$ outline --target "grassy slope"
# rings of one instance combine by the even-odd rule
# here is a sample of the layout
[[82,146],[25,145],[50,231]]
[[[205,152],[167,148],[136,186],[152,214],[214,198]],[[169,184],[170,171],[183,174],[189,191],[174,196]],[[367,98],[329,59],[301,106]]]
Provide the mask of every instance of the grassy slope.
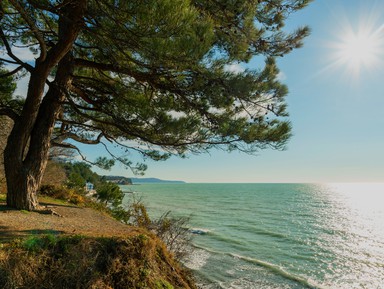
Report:
[[[62,236],[58,235],[32,236],[22,239],[16,239],[8,245],[3,245],[0,251],[0,288],[100,288],[154,288],[158,289],[185,288],[196,288],[190,276],[167,250],[163,242],[150,232],[144,229],[137,229],[131,234],[123,238],[119,237],[106,238],[85,236]],[[5,199],[0,194],[0,200]]]

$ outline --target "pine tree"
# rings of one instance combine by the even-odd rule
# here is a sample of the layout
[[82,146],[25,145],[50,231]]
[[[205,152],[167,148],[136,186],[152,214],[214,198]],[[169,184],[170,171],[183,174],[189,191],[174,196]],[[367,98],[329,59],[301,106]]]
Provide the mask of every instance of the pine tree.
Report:
[[[0,44],[5,54],[1,59],[11,67],[9,75],[28,77],[28,86],[22,105],[0,109],[0,113],[8,115],[15,123],[5,150],[5,165],[8,189],[7,202],[10,207],[32,210],[38,205],[36,194],[48,157],[49,147],[56,146],[78,150],[76,143],[94,144],[111,142],[156,160],[165,159],[173,154],[184,155],[189,152],[203,152],[215,147],[252,153],[267,147],[283,148],[291,134],[284,99],[288,89],[276,78],[279,72],[275,59],[302,45],[302,40],[310,32],[306,26],[290,33],[283,31],[284,22],[290,14],[306,6],[310,0],[237,0],[149,0],[143,1],[87,0],[8,0],[0,2]],[[258,70],[231,71],[230,65],[249,62],[254,57],[265,59],[265,65]],[[23,49],[36,53],[34,61],[25,60],[19,52]],[[145,169],[117,156],[116,158],[134,169]],[[100,163],[112,165],[104,158]]]

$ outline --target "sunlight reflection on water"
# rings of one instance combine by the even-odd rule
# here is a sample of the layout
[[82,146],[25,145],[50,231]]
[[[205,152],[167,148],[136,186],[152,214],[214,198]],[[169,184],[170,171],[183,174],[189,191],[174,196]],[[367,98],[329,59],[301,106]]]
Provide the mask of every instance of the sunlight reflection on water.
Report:
[[358,288],[365,289],[384,289],[384,184],[362,184],[193,184],[152,186],[148,185],[140,187],[151,201],[149,209],[156,210],[161,213],[170,210],[184,216],[192,216],[193,227],[208,230],[207,234],[195,235],[193,243],[199,248],[198,254],[191,258],[192,266],[205,279],[213,284],[202,288],[251,289],[291,288],[344,289]]
[[[330,184],[329,187],[335,201],[339,203],[348,214],[350,214],[349,219],[351,220],[354,227],[360,227],[367,231],[365,233],[373,234],[377,234],[384,239],[384,183],[340,183],[338,184]],[[360,232],[364,235],[364,232]]]
[[[336,255],[343,256],[337,260],[332,264],[334,273],[339,274],[339,283],[348,284],[348,279],[353,280],[361,280],[361,284],[370,286],[366,288],[384,288],[384,198],[384,184],[380,183],[346,183],[340,184],[328,184],[328,196],[333,204],[332,213],[333,218],[328,224],[335,234],[330,239],[330,245],[334,247],[334,250],[340,252]],[[349,273],[344,270],[339,270],[341,266],[352,269]],[[375,276],[374,280],[371,278]]]

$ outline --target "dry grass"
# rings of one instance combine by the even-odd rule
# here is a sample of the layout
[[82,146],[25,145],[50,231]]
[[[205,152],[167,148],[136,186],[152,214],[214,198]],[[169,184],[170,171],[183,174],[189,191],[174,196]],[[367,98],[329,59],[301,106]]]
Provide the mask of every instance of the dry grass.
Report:
[[48,197],[40,198],[41,203],[50,207],[62,216],[14,210],[7,208],[1,201],[5,199],[5,195],[0,195],[0,287],[5,289],[18,288],[85,288],[99,289],[108,288],[150,288],[161,289],[184,288],[196,288],[191,277],[175,259],[161,239],[146,229],[126,225],[113,219],[104,212],[85,207],[81,207]]
[[190,278],[168,252],[162,242],[156,237],[149,233],[143,233],[121,238],[62,237],[50,236],[28,239],[16,242],[0,251],[0,288],[8,289],[15,288],[96,288],[154,288],[158,289],[165,288],[196,288]]

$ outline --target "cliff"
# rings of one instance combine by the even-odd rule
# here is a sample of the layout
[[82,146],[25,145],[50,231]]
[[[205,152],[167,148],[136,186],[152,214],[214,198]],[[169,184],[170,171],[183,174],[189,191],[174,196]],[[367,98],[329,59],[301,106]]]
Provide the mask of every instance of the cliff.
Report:
[[54,200],[41,198],[41,204],[45,205],[45,210],[34,212],[27,212],[8,209],[5,205],[3,195],[0,204],[0,212],[3,216],[0,220],[0,288],[91,288],[95,289],[144,288],[157,289],[196,288],[190,274],[177,262],[161,240],[151,232],[145,229],[126,225],[95,209],[75,206],[67,203],[59,203]]
[[132,184],[132,180],[129,178],[121,176],[105,176],[107,175],[101,177],[103,178],[107,181],[118,184],[119,185],[130,185]]
[[95,289],[144,288],[166,289],[177,288],[196,288],[184,270],[176,263],[163,244],[158,239],[147,232],[120,238],[112,238],[72,237],[58,238],[51,235],[41,238],[31,238],[15,244],[0,251],[0,287],[5,289],[18,288],[91,288]]

